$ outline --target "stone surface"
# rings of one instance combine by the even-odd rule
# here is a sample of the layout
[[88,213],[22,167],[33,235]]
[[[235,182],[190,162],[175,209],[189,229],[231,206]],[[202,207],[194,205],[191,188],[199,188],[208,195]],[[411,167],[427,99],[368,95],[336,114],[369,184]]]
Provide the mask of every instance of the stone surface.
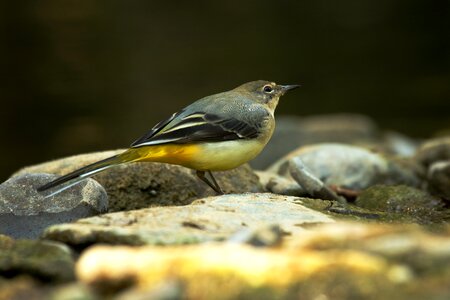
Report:
[[450,137],[441,137],[439,138],[431,139],[423,143],[418,149],[415,158],[421,163],[426,166],[428,166],[437,161],[441,161],[450,160]]
[[265,189],[275,194],[294,196],[306,196],[307,192],[294,180],[292,178],[288,178],[279,175],[273,172],[263,171],[256,171],[261,183]]
[[276,224],[287,234],[294,235],[303,232],[302,224],[333,222],[331,218],[323,214],[304,207],[300,198],[270,194],[238,194],[236,195],[226,195],[201,199],[190,205],[177,207],[156,207],[132,211],[112,213],[80,220],[72,224],[65,224],[53,226],[47,229],[44,234],[45,238],[60,241],[74,245],[86,245],[94,243],[125,244],[137,245],[148,244],[166,245],[175,244],[185,244],[226,239],[242,229],[257,229]]
[[312,144],[328,142],[358,144],[369,144],[377,142],[378,129],[375,123],[371,119],[366,116],[357,114],[329,114],[304,117],[290,116],[281,116],[277,117],[277,124],[271,140],[259,156],[250,162],[251,166],[259,170],[264,170],[276,161],[295,149],[301,146]]
[[87,286],[78,282],[73,283],[69,283],[60,285],[48,292],[48,295],[43,299],[56,300],[99,300],[99,297],[92,292]]
[[439,235],[431,234],[413,226],[408,227],[353,223],[335,223],[315,227],[299,236],[289,239],[284,247],[268,249],[232,244],[223,245],[214,243],[179,247],[163,247],[95,246],[84,252],[76,266],[76,271],[80,280],[98,292],[126,289],[117,299],[142,299],[159,296],[167,296],[189,299],[378,299],[447,299],[450,295],[450,231]]
[[[129,163],[112,168],[93,176],[105,189],[109,197],[109,211],[118,211],[142,208],[159,205],[186,205],[196,199],[215,194],[208,186],[197,178],[194,171],[180,166],[158,163]],[[118,150],[79,155],[21,169],[17,174],[42,172],[62,175],[81,167],[94,162],[122,152],[124,150]],[[265,191],[260,184],[257,176],[247,164],[236,169],[223,172],[215,172],[214,175],[223,190],[227,193],[258,192]]]
[[450,160],[445,161],[438,161],[431,164],[428,170],[427,178],[430,186],[430,191],[434,194],[443,198],[448,201],[450,201]]
[[290,168],[290,160],[295,157],[300,159],[308,168],[313,174],[327,185],[333,185],[355,190],[361,190],[377,183],[394,184],[406,184],[415,186],[420,183],[419,179],[416,174],[416,170],[406,165],[395,162],[386,158],[381,155],[360,147],[350,145],[338,144],[318,144],[309,146],[301,147],[281,159],[269,168],[268,171],[275,172],[283,176],[289,176]]
[[73,254],[69,248],[65,245],[60,243],[49,241],[21,240],[15,240],[4,235],[0,235],[0,276],[11,277],[19,275],[27,274],[43,281],[64,282],[74,280],[74,271],[73,273],[74,263]]
[[389,153],[403,157],[410,157],[414,156],[418,148],[419,142],[400,133],[392,131],[387,131],[389,132],[384,133],[382,137],[382,144],[384,149]]
[[398,221],[410,221],[424,224],[439,223],[444,221],[450,219],[450,211],[444,208],[444,203],[439,199],[430,195],[426,192],[409,186],[391,186],[375,185],[362,192],[356,200],[355,204],[361,207],[376,211],[384,212],[398,215]]
[[338,195],[324,184],[321,180],[316,177],[302,161],[299,157],[293,157],[289,162],[289,173],[302,188],[312,197],[327,200],[335,200],[344,203],[346,202],[345,199],[341,199]]
[[36,191],[36,188],[56,178],[58,176],[47,174],[26,174],[13,177],[0,185],[0,233],[6,234],[18,238],[37,238],[45,227],[55,224],[69,222],[82,218],[96,215],[107,210],[108,204],[108,199],[105,190],[95,181],[90,179],[52,196],[46,198],[47,193],[40,193]]
[[26,299],[33,300],[48,299],[48,293],[47,289],[42,286],[39,281],[29,276],[24,275],[20,275],[10,279],[3,279],[0,275],[0,300],[19,300]]

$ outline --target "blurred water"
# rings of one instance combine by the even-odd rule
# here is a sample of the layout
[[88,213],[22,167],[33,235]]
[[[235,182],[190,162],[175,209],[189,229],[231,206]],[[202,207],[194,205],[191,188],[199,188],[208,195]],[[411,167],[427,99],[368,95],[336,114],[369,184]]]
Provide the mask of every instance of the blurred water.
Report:
[[283,98],[277,113],[305,115],[335,112],[356,112],[371,115],[381,127],[398,130],[409,135],[426,137],[443,128],[450,128],[450,1],[324,1],[206,1],[173,3],[168,1],[112,1],[85,0],[59,1],[55,0],[33,1],[0,1],[0,33],[3,38],[0,44],[1,77],[0,146],[0,179],[6,179],[9,174],[21,166],[71,154],[126,146],[161,119],[197,98],[232,88],[244,82],[259,79],[273,80],[282,83],[302,83],[302,88]]

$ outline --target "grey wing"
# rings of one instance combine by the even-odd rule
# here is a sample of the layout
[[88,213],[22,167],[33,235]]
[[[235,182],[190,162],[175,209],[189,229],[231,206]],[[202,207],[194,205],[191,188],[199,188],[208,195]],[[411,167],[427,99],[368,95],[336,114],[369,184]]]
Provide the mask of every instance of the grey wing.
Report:
[[131,144],[131,147],[134,147],[150,139],[154,136],[170,123],[173,120],[184,111],[182,110],[173,114],[167,119],[163,120],[158,123],[150,130],[144,135],[135,141]]
[[[214,142],[244,139],[250,139],[258,137],[260,133],[260,127],[258,122],[254,124],[246,120],[242,120],[232,117],[224,117],[212,113],[196,112],[177,118],[176,116],[167,122],[162,122],[162,128],[153,129],[147,134],[132,144],[132,147],[137,147],[162,144],[167,143],[172,143],[179,144],[197,142]],[[270,115],[264,111],[265,114]]]

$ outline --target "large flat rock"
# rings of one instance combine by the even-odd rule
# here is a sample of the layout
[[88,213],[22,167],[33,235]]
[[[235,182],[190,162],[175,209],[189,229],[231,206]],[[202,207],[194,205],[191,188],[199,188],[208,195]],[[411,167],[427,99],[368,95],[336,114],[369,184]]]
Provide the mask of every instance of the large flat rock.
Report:
[[205,198],[195,201],[192,205],[169,207],[156,207],[132,211],[111,213],[95,217],[83,219],[71,224],[65,224],[53,226],[47,229],[44,234],[44,238],[65,242],[73,245],[99,243],[140,245],[147,244],[162,245],[196,243],[210,241],[225,240],[241,230],[258,229],[273,225],[279,225],[284,234],[292,236],[302,232],[304,224],[328,223],[334,221],[326,215],[303,206],[301,198],[271,194],[265,194],[236,194]]

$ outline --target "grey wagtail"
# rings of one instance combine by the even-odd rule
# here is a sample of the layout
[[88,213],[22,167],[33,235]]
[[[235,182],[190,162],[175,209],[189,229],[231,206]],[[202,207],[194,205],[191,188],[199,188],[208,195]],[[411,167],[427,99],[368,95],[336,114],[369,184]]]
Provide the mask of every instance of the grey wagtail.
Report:
[[[118,164],[133,162],[159,162],[179,165],[196,170],[197,176],[219,194],[224,193],[210,171],[221,171],[235,168],[247,162],[257,156],[269,141],[275,126],[274,111],[282,95],[289,90],[299,87],[299,85],[278,85],[272,82],[260,80],[246,83],[232,90],[213,95],[200,99],[155,125],[151,130],[133,143],[129,149],[118,155],[96,162],[58,178],[38,188],[38,191],[44,191],[70,181],[69,185],[59,189],[47,197],[55,194],[95,174]],[[206,178],[206,173],[210,175],[210,179]]]

